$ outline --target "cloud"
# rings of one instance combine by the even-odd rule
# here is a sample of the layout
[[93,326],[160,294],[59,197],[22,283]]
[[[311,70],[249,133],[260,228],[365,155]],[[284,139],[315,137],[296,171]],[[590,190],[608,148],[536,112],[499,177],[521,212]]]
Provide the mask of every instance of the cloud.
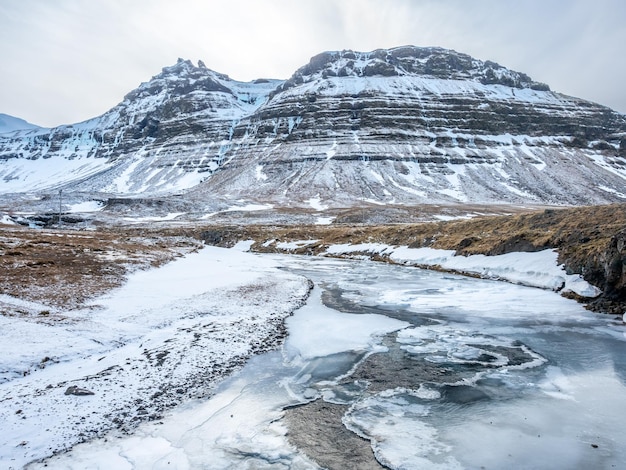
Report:
[[3,72],[0,76],[0,111],[43,125],[77,122],[103,113],[119,102],[125,94],[180,57],[203,61],[211,68],[243,81],[260,77],[287,78],[314,55],[322,51],[344,49],[369,50],[408,44],[448,47],[484,60],[492,60],[548,83],[555,90],[600,102],[626,113],[626,97],[622,85],[626,64],[621,58],[626,38],[626,3],[621,0],[524,0],[385,0],[213,0],[203,1],[135,0],[131,2],[120,0],[6,0],[0,3],[0,55],[3,59]]

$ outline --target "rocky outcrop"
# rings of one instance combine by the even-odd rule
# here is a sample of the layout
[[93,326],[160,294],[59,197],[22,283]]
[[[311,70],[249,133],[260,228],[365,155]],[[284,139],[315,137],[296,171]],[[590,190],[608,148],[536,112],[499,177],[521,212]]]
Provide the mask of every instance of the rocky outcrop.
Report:
[[[626,229],[613,236],[607,248],[597,256],[593,256],[581,261],[577,260],[585,280],[602,289],[602,295],[588,305],[590,309],[597,311],[606,312],[620,315],[626,313]],[[569,259],[565,259],[566,266],[572,264]]]

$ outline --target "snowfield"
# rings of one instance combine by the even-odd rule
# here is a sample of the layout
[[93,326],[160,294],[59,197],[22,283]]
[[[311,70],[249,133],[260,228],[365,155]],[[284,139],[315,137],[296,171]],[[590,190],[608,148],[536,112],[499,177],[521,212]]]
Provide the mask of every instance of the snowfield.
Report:
[[[0,348],[0,427],[4,430],[0,438],[0,468],[21,468],[27,463],[56,453],[111,429],[132,430],[140,421],[158,418],[163,411],[183,401],[208,396],[220,379],[242,366],[251,355],[277,347],[284,334],[283,319],[304,302],[310,288],[306,278],[276,270],[276,262],[237,250],[208,247],[158,269],[135,273],[123,287],[97,299],[81,310],[64,312],[60,320],[47,323],[0,316],[0,328],[4,335]],[[90,395],[67,394],[70,387],[77,387]],[[3,296],[3,302],[20,301]]]
[[[27,468],[84,469],[193,469],[197,468],[298,469],[346,468],[354,457],[343,448],[348,434],[358,435],[357,442],[373,462],[373,455],[390,468],[479,468],[485,463],[491,468],[611,468],[624,459],[623,447],[615,440],[626,405],[624,398],[623,334],[604,316],[594,316],[580,305],[551,291],[376,262],[282,255],[246,256],[232,251],[232,256],[248,263],[247,269],[273,262],[313,279],[316,285],[306,304],[287,319],[288,336],[281,350],[255,356],[241,370],[220,384],[210,399],[183,401],[154,422],[140,424],[130,435],[115,432],[73,447],[72,451],[32,464]],[[324,419],[324,407],[332,405],[347,433],[338,433]],[[64,397],[59,389],[55,394],[84,408],[96,396]],[[3,445],[3,451],[15,452],[13,446]],[[64,420],[50,418],[45,425]],[[586,342],[583,351],[576,340]],[[42,431],[32,430],[31,439]]]

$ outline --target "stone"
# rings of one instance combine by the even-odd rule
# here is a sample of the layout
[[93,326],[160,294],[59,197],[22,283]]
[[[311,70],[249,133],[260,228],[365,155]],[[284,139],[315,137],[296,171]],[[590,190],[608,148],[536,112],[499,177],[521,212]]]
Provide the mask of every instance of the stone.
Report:
[[66,390],[64,394],[66,395],[83,396],[95,395],[95,393],[89,390],[75,386],[71,386],[66,389]]

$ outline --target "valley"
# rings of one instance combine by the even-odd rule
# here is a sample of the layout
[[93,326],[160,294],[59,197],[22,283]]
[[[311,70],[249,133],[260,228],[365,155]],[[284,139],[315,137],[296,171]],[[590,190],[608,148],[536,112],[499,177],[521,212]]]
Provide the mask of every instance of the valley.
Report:
[[286,79],[257,79],[245,83],[182,58],[125,95],[118,105],[90,120],[47,129],[2,113],[0,123],[0,427],[0,465],[4,468],[266,468],[270,469],[369,468],[505,468],[514,462],[524,468],[611,468],[625,459],[619,441],[626,372],[623,351],[626,315],[626,116],[596,103],[562,94],[520,72],[446,48],[406,46],[365,52],[345,50],[320,53]]

